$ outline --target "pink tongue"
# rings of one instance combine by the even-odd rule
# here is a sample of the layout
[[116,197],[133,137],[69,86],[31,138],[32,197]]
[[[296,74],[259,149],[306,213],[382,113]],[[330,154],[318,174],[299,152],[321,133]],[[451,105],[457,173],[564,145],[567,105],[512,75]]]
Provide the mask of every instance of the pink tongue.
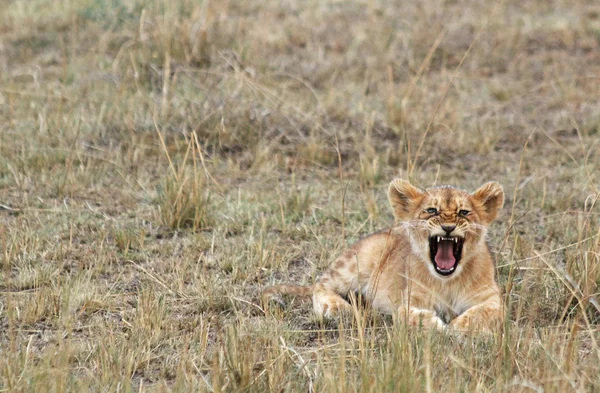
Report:
[[453,254],[453,241],[447,241],[443,240],[438,243],[437,253],[435,256],[435,261],[438,267],[445,270],[451,269],[455,265],[456,260]]

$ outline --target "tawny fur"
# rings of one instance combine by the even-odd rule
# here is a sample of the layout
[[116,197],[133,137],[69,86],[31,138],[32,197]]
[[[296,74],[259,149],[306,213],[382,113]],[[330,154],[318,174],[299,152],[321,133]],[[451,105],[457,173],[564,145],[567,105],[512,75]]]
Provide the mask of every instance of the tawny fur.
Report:
[[[282,294],[290,294],[300,296],[312,296],[314,311],[318,316],[329,317],[341,311],[349,310],[352,306],[343,298],[352,293],[360,293],[376,310],[388,314],[397,313],[411,325],[422,325],[429,328],[494,331],[503,319],[503,308],[499,288],[495,281],[495,267],[485,240],[487,227],[495,218],[504,201],[504,194],[500,184],[493,182],[487,183],[472,193],[448,186],[436,187],[424,190],[415,187],[405,180],[397,179],[390,184],[388,196],[395,216],[400,222],[397,226],[375,233],[355,243],[333,262],[312,286],[281,285],[269,288],[263,292],[263,298],[272,299]],[[431,260],[429,249],[429,237],[452,236],[464,239],[461,259],[451,275],[443,276],[437,273]],[[442,225],[457,225],[450,235],[442,229]],[[436,214],[431,214],[431,208],[436,209]],[[468,211],[467,215],[459,213]]]

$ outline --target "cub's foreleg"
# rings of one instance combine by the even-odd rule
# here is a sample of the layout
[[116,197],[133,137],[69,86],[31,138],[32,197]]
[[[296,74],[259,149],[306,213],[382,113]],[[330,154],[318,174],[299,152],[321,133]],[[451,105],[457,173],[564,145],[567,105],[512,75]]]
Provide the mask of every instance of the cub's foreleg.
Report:
[[452,327],[460,331],[479,331],[487,333],[493,333],[499,328],[504,316],[502,305],[499,294],[494,294],[484,301],[468,309],[456,318],[450,322]]

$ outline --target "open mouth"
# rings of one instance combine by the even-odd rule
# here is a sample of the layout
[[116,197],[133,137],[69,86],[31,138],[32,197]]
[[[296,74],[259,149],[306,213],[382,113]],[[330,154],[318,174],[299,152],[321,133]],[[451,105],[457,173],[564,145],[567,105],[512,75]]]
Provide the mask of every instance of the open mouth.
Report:
[[459,237],[450,237],[434,236],[429,239],[430,251],[430,257],[436,271],[443,276],[448,276],[454,272],[461,258],[462,250],[464,239]]

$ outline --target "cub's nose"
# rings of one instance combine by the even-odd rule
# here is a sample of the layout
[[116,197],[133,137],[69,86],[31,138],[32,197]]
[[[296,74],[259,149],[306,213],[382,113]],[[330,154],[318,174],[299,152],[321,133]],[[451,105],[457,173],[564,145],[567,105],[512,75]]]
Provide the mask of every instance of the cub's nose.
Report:
[[449,235],[456,227],[456,225],[452,224],[450,225],[441,225],[441,228]]

